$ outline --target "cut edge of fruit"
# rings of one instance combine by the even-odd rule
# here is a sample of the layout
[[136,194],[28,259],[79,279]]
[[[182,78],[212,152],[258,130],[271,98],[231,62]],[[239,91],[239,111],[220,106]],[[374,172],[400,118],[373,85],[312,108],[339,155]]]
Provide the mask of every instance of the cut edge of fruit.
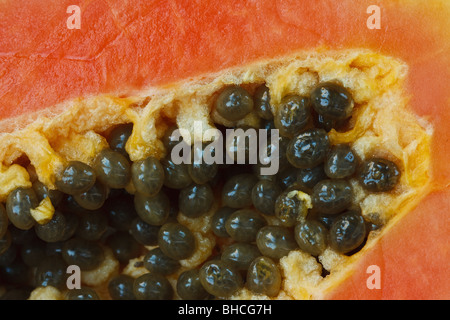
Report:
[[[318,287],[314,288],[311,293],[310,299],[320,300],[326,298],[329,293],[347,279],[350,278],[354,270],[358,265],[358,261],[374,248],[382,237],[389,233],[401,219],[417,206],[420,202],[423,199],[431,192],[428,184],[417,190],[416,194],[410,198],[405,200],[402,205],[398,207],[399,209],[396,215],[392,217],[384,227],[380,230],[372,231],[369,235],[364,247],[356,253],[346,258],[345,263],[337,266],[334,270],[334,275],[335,279],[328,279],[325,277]],[[334,252],[329,254],[335,254]],[[366,285],[365,283],[360,285]]]
[[[124,96],[110,94],[83,98],[63,103],[39,114],[29,115],[24,118],[0,123],[0,127],[5,133],[0,134],[0,141],[4,147],[0,153],[0,200],[4,201],[8,193],[18,187],[29,187],[31,178],[27,170],[15,163],[25,156],[34,169],[38,179],[49,187],[54,188],[55,177],[70,160],[77,160],[90,164],[97,153],[108,146],[105,136],[114,125],[133,122],[133,133],[125,146],[132,162],[150,156],[163,157],[165,152],[161,139],[170,122],[175,122],[181,128],[187,129],[194,141],[193,131],[201,124],[203,132],[214,127],[213,121],[226,126],[239,125],[258,126],[258,118],[252,113],[234,124],[224,119],[213,109],[214,98],[223,87],[233,84],[242,85],[252,92],[256,84],[264,83],[269,87],[272,107],[276,108],[283,96],[292,93],[307,95],[318,82],[339,80],[352,94],[356,104],[354,115],[348,124],[349,129],[344,132],[330,131],[329,136],[332,144],[351,142],[361,160],[369,156],[382,156],[396,162],[402,170],[401,181],[392,193],[368,194],[360,187],[355,179],[351,180],[356,197],[360,201],[363,215],[380,209],[382,217],[390,222],[382,230],[370,235],[365,247],[359,252],[349,257],[340,255],[328,248],[319,258],[320,264],[312,256],[296,251],[280,261],[286,280],[279,298],[307,299],[315,297],[337,285],[351,272],[352,262],[376,243],[376,239],[382,235],[426,194],[429,182],[431,126],[407,111],[408,98],[403,90],[408,67],[399,60],[366,50],[353,49],[338,51],[315,51],[301,52],[291,56],[257,62],[253,64],[194,79],[137,92]],[[246,299],[246,288],[235,296]],[[322,265],[331,275],[321,277]],[[12,125],[19,125],[19,130],[12,130]],[[303,261],[302,267],[296,268],[295,264]]]

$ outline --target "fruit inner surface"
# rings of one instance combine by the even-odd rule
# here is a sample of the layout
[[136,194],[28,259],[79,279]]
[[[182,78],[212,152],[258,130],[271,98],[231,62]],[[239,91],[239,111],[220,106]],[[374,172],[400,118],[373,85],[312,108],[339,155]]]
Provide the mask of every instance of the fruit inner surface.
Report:
[[[83,98],[63,104],[66,111],[52,118],[42,117],[21,130],[1,135],[0,196],[9,225],[3,235],[0,275],[4,294],[20,294],[27,298],[49,297],[57,299],[79,297],[124,298],[117,288],[126,285],[131,293],[125,297],[138,299],[171,298],[225,298],[246,299],[258,297],[285,299],[310,299],[338,284],[351,269],[352,263],[421,198],[428,181],[431,127],[407,111],[408,98],[403,89],[408,67],[401,61],[366,50],[325,51],[306,52],[254,64],[124,97],[109,95]],[[263,174],[260,156],[252,163],[252,144],[258,144],[265,133],[278,154],[275,174]],[[79,295],[68,295],[63,276],[57,277],[70,264],[81,265],[83,290]],[[182,139],[191,153],[182,159],[191,160],[198,155],[221,153],[212,164],[176,164],[175,157]],[[226,156],[234,156],[243,149],[243,164],[227,163]],[[46,266],[32,258],[37,251],[50,257]],[[12,274],[21,267],[29,275],[19,282]],[[246,135],[227,139],[229,129],[241,129]],[[155,297],[145,287],[158,287],[160,291]],[[277,130],[277,136],[270,136],[270,130]],[[195,290],[187,284],[197,283]]]

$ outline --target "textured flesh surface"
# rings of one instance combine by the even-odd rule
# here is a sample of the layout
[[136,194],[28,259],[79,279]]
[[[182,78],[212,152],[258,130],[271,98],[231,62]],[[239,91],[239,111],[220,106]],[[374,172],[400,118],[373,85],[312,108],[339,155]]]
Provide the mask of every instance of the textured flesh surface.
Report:
[[[125,93],[143,87],[170,83],[174,81],[247,63],[254,60],[322,46],[335,49],[354,47],[371,49],[383,54],[400,57],[412,68],[408,81],[412,109],[420,116],[425,116],[433,122],[437,133],[433,142],[435,182],[441,185],[450,181],[450,167],[444,162],[450,143],[450,133],[446,129],[450,114],[448,110],[450,95],[450,84],[447,80],[450,74],[450,20],[446,19],[450,10],[448,2],[442,0],[422,2],[409,0],[395,2],[387,1],[380,4],[382,21],[380,30],[367,28],[368,8],[373,1],[340,1],[324,0],[312,2],[300,1],[221,2],[216,5],[172,0],[163,2],[133,1],[63,1],[51,0],[44,6],[35,1],[18,0],[0,2],[0,63],[2,74],[0,81],[0,120],[47,108],[65,100],[91,94],[110,92]],[[67,30],[66,20],[70,16],[66,12],[68,5],[80,5],[83,27],[79,30]],[[434,85],[423,85],[431,81]]]

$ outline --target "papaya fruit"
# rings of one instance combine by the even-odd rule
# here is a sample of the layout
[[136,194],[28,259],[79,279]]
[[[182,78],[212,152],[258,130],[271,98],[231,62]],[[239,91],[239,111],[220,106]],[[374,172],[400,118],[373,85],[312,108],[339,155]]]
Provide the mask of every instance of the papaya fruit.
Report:
[[[450,171],[446,161],[450,144],[448,128],[450,95],[448,79],[450,75],[449,4],[445,1],[379,1],[375,7],[370,1],[280,1],[203,3],[127,1],[47,1],[43,4],[26,1],[5,1],[0,4],[1,37],[0,124],[2,135],[0,200],[5,203],[11,225],[2,237],[1,273],[3,295],[37,299],[67,299],[64,280],[42,276],[47,270],[63,270],[70,260],[80,266],[83,288],[78,297],[124,298],[107,285],[120,282],[136,290],[128,298],[155,298],[141,289],[144,282],[159,282],[165,288],[160,297],[183,297],[177,285],[183,272],[197,269],[207,294],[242,299],[269,297],[283,299],[449,299],[450,286],[446,272],[449,234],[447,213],[450,208]],[[360,162],[375,157],[394,162],[401,174],[393,189],[382,193],[365,190],[355,174],[346,180],[352,190],[352,203],[359,207],[352,217],[364,217],[364,227],[370,230],[356,251],[342,252],[328,244],[317,254],[312,254],[296,240],[288,242],[294,246],[279,258],[263,253],[276,263],[259,259],[249,270],[265,267],[276,280],[269,290],[258,291],[257,274],[248,274],[245,287],[238,271],[229,273],[238,289],[225,293],[205,283],[206,274],[215,270],[232,270],[224,257],[225,249],[243,241],[216,236],[211,227],[213,216],[227,199],[219,196],[200,216],[196,216],[200,205],[179,201],[182,193],[173,185],[182,182],[183,174],[164,186],[167,196],[139,196],[138,181],[130,182],[134,165],[148,159],[162,160],[168,155],[167,134],[175,125],[184,130],[182,138],[195,140],[195,130],[201,127],[200,134],[215,127],[260,128],[265,119],[252,111],[236,120],[216,107],[221,93],[231,86],[240,86],[253,97],[263,83],[270,94],[270,113],[278,117],[285,97],[293,94],[312,98],[313,89],[329,81],[348,91],[353,100],[352,116],[339,126],[336,119],[326,136],[332,146],[349,144]],[[144,250],[135,246],[137,230],[145,225],[148,230],[161,229],[168,234],[189,234],[182,242],[190,250],[189,243],[196,245],[190,257],[178,256],[166,242],[148,242]],[[295,187],[285,196],[285,202],[298,198],[286,211],[299,205],[308,216],[321,215],[314,211],[318,203],[313,190]],[[83,172],[82,192],[61,195],[63,177],[66,170]],[[125,184],[119,181],[123,171],[111,178],[101,161],[130,165]],[[45,249],[51,263],[38,263],[31,258],[33,250],[24,244],[27,236],[37,242],[35,252]],[[34,272],[32,292],[12,275],[14,268]],[[293,235],[295,227],[279,217],[262,215],[268,227],[283,225]],[[177,269],[164,277],[156,277],[154,259]],[[159,223],[141,214],[146,205],[165,216]],[[13,200],[27,207],[31,217],[13,213]],[[79,8],[80,28],[69,28],[69,18],[77,20],[77,11],[66,10],[73,5]],[[92,259],[71,259],[69,253],[84,249]],[[93,234],[78,226],[92,222],[103,231]],[[239,247],[250,257],[255,247],[253,238],[248,246]],[[324,126],[310,119],[303,130]],[[236,224],[250,215],[244,208],[236,218]],[[113,145],[125,154],[107,156]],[[123,204],[135,207],[137,213],[127,214]],[[310,116],[317,121],[317,108],[309,106]],[[132,226],[130,215],[145,221]],[[91,167],[97,182],[89,180]],[[56,233],[61,225],[68,234]],[[228,236],[234,226],[228,221]],[[220,180],[210,184],[223,187]],[[126,250],[116,244],[128,243]],[[185,174],[189,185],[193,177]],[[158,165],[151,167],[157,176]]]

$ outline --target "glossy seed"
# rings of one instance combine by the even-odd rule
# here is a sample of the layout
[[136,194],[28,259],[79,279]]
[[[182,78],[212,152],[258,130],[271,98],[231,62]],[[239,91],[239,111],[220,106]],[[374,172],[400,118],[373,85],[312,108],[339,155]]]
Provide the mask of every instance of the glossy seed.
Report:
[[227,180],[225,184],[222,189],[222,201],[223,205],[233,208],[242,208],[251,206],[252,204],[251,192],[253,188],[257,181],[257,179],[254,175],[245,173],[233,176]]
[[139,300],[168,300],[172,299],[174,294],[173,289],[169,281],[162,275],[155,273],[147,273],[135,279],[133,288],[134,296]]
[[330,146],[329,138],[325,130],[321,129],[310,129],[296,136],[289,142],[286,153],[287,159],[291,165],[297,168],[312,168],[317,166],[323,162]]
[[253,261],[249,267],[247,274],[246,283],[247,288],[253,293],[266,295],[270,297],[274,297],[279,293],[281,286],[282,280],[281,273],[274,261],[267,257],[258,257]]
[[324,170],[323,165],[320,165],[312,168],[300,169],[296,170],[296,186],[301,190],[310,194],[315,185],[322,180],[327,179],[327,176]]
[[26,230],[30,229],[35,225],[35,221],[31,215],[30,210],[38,206],[39,203],[36,195],[32,188],[25,188],[19,187],[9,193],[6,202],[6,210],[9,220],[13,225],[19,229]]
[[37,267],[35,272],[34,281],[35,286],[44,286],[42,287],[51,286],[60,289],[66,289],[66,280],[68,276],[67,271],[67,264],[61,257],[55,256],[48,256],[43,258]]
[[209,260],[200,269],[199,275],[201,283],[207,292],[216,297],[225,298],[231,296],[241,288],[242,288],[244,283],[242,277],[239,272],[228,263],[220,260]]
[[60,241],[65,241],[71,238],[75,234],[79,224],[79,218],[77,215],[73,214],[64,214],[65,220],[65,226],[64,231],[62,237]]
[[98,180],[105,185],[111,188],[119,189],[120,188],[125,188],[129,183],[131,179],[131,173],[130,164],[127,158],[120,152],[109,149],[103,149],[99,154],[94,161],[93,167],[95,171]]
[[198,184],[203,184],[208,182],[212,180],[216,175],[218,171],[218,164],[214,161],[215,153],[215,148],[209,145],[197,147],[195,143],[192,147],[191,158],[191,162],[188,166],[188,172],[193,181]]
[[188,165],[183,163],[179,164],[175,164],[171,159],[166,157],[160,161],[163,166],[164,170],[164,185],[169,188],[176,189],[181,189],[189,186],[193,181],[189,173],[188,169]]
[[34,228],[37,235],[40,239],[46,242],[54,242],[61,241],[65,234],[66,222],[66,218],[60,211],[55,211],[51,220],[43,225],[37,224]]
[[308,213],[310,205],[307,195],[300,191],[296,190],[290,190],[288,189],[279,195],[276,201],[275,206],[275,215],[280,221],[283,226],[291,227],[304,219]]
[[313,214],[314,219],[321,223],[324,226],[328,229],[330,229],[332,224],[338,215],[334,214],[327,214],[318,212],[314,212],[314,216]]
[[92,270],[96,268],[103,262],[104,258],[104,253],[103,249],[98,243],[92,242],[79,238],[72,238],[64,243],[62,250],[62,256],[65,262],[69,265],[75,265],[79,266],[82,271]]
[[130,234],[134,237],[137,242],[146,246],[156,246],[158,242],[158,238],[159,226],[154,226],[147,223],[138,217],[132,221],[130,228]]
[[108,226],[108,220],[106,214],[102,211],[92,211],[94,212],[84,213],[79,216],[79,222],[78,226],[76,230],[76,234],[77,236],[86,240],[93,241],[99,240],[106,231]]
[[73,195],[78,194],[85,192],[89,189],[94,185],[96,179],[96,175],[93,169],[89,165],[79,161],[70,161],[61,174],[55,182],[56,187],[61,191],[67,194]]
[[305,128],[308,123],[310,116],[309,106],[310,104],[309,98],[297,95],[288,95],[282,99],[276,113],[274,122],[276,128],[280,130],[280,135],[291,138],[298,134]]
[[312,104],[316,112],[323,116],[333,120],[340,119],[344,119],[350,116],[353,110],[354,104],[353,99],[349,91],[341,85],[331,82],[324,82],[326,83],[321,83],[312,90],[311,97]]
[[323,129],[327,132],[331,131],[332,130],[335,123],[335,121],[329,118],[317,113],[314,109],[313,107],[311,111],[312,114],[314,126],[317,128]]
[[67,292],[66,296],[66,300],[100,300],[100,299],[97,293],[94,289],[87,287],[82,287],[79,289],[72,289]]
[[58,205],[57,209],[58,209],[63,212],[76,215],[84,212],[88,213],[92,211],[89,210],[84,208],[80,205],[79,205],[74,196],[64,194],[60,204]]
[[225,227],[230,237],[236,241],[241,242],[252,242],[256,240],[256,236],[258,232],[261,228],[267,224],[267,223],[263,216],[255,211],[250,209],[242,209],[236,211],[230,215],[226,222]]
[[386,223],[384,219],[385,218],[382,218],[378,212],[370,212],[365,214],[364,219],[368,222],[366,223],[368,231],[373,231],[381,229],[385,224]]
[[223,251],[221,256],[221,260],[227,262],[235,268],[235,269],[245,271],[249,268],[250,265],[253,260],[261,255],[260,251],[256,245],[248,243],[241,243],[237,242],[230,245],[226,247]]
[[324,166],[324,170],[326,174],[329,178],[336,179],[348,178],[354,174],[356,170],[358,163],[357,155],[353,151],[349,145],[345,144],[341,144],[332,147],[325,160]]
[[256,243],[258,248],[263,255],[277,260],[289,254],[289,252],[298,248],[292,231],[288,228],[280,226],[275,226],[266,226],[260,229],[257,235]]
[[269,88],[265,85],[263,84],[258,87],[255,91],[253,99],[254,101],[254,107],[257,114],[263,119],[268,120],[272,120],[273,116],[270,104],[270,95]]
[[209,295],[207,291],[206,291],[201,283],[198,269],[190,269],[180,274],[177,280],[177,285],[176,287],[177,293],[181,299],[186,300],[202,300],[206,299]]
[[320,222],[312,220],[307,220],[295,226],[295,233],[294,231],[296,241],[300,249],[314,256],[318,256],[326,249],[327,245],[327,238],[328,230]]
[[141,219],[147,223],[152,225],[159,226],[165,223],[169,215],[170,209],[170,202],[168,196],[162,191],[155,196],[151,197],[140,194],[135,194],[134,201],[136,211],[138,215]]
[[167,129],[165,131],[162,140],[163,143],[167,153],[169,153],[173,148],[176,145],[181,141],[183,140],[180,131],[175,131],[179,128],[178,127],[177,125],[172,125]]
[[143,160],[135,161],[131,166],[131,175],[134,187],[135,187],[137,192],[150,196],[156,195],[161,189],[163,185],[164,181],[164,169],[159,160],[153,157],[149,157]]
[[295,168],[290,165],[284,169],[279,172],[276,177],[276,182],[277,180],[279,184],[282,189],[285,190],[291,187],[292,186],[294,186],[297,180],[297,173],[299,169]]
[[90,210],[96,210],[101,208],[105,202],[108,194],[108,190],[107,187],[97,180],[92,187],[85,192],[80,194],[74,195],[74,198],[78,205],[85,209]]
[[49,197],[53,206],[56,207],[60,204],[63,198],[64,194],[64,193],[57,189],[50,189],[44,184],[38,180],[34,180],[32,184],[32,187],[35,192],[37,197],[38,197],[39,202],[43,200],[45,198]]
[[133,293],[134,278],[128,275],[120,274],[113,277],[108,283],[108,292],[110,296],[113,300],[135,300],[134,291]]
[[[250,164],[250,160],[252,160],[250,157],[252,151],[252,155],[255,150],[252,146],[256,146],[257,137],[258,137],[257,131],[253,128],[246,126],[241,126],[233,130],[234,134],[226,135],[225,146],[225,163],[234,162],[238,164]],[[252,163],[256,163],[254,159]]]
[[190,218],[196,218],[201,216],[208,212],[211,208],[213,204],[214,200],[214,195],[213,190],[209,184],[194,184],[190,186],[181,190],[179,196],[179,208],[182,214]]
[[252,190],[252,201],[255,208],[260,212],[266,215],[271,216],[275,215],[275,206],[276,200],[280,194],[282,190],[278,183],[274,181],[264,180],[259,180],[254,186]]
[[363,162],[360,172],[359,180],[362,186],[367,190],[373,192],[384,192],[391,191],[398,183],[400,179],[400,171],[395,163],[386,159],[378,158],[372,158]]
[[226,238],[230,237],[230,236],[227,232],[225,227],[227,219],[229,218],[232,213],[236,211],[236,209],[231,208],[227,207],[223,207],[221,208],[215,212],[211,220],[211,228],[214,234],[219,237]]
[[238,86],[234,85],[226,88],[220,93],[216,100],[215,105],[215,109],[221,116],[227,120],[231,121],[235,121],[239,120],[243,118],[249,113],[253,110],[253,100],[250,94],[244,89]]
[[181,260],[189,258],[193,254],[196,249],[196,240],[193,233],[185,226],[178,223],[167,223],[160,227],[158,238],[158,244],[164,254],[171,258],[175,260]]
[[128,158],[128,154],[125,148],[128,140],[132,133],[133,127],[133,123],[127,123],[125,124],[121,124],[114,127],[111,131],[107,139],[109,145],[112,150],[117,151],[121,153]]
[[330,244],[333,249],[340,253],[348,253],[357,248],[362,244],[365,238],[366,234],[366,224],[363,217],[360,214],[352,211],[341,214],[333,223],[330,230]]
[[173,259],[164,254],[160,248],[156,248],[149,251],[144,257],[143,262],[146,269],[152,273],[158,273],[166,276],[174,273],[180,268],[180,264],[178,260]]
[[314,187],[312,195],[312,200],[313,208],[322,213],[329,214],[336,214],[341,212],[348,208],[351,205],[353,196],[352,187],[348,181],[335,179],[331,179],[329,180],[324,180],[320,182]]

